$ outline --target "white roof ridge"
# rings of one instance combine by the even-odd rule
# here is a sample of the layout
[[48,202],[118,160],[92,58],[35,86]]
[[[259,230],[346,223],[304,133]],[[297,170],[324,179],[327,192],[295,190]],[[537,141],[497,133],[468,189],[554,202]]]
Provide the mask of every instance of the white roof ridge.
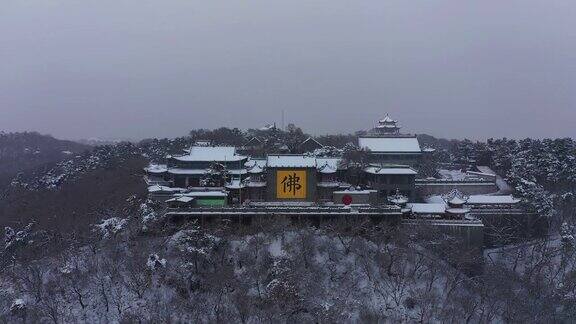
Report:
[[379,122],[392,122],[396,123],[397,121],[391,118],[387,112],[385,116],[383,119],[379,120]]
[[359,147],[368,149],[373,152],[381,152],[385,153],[388,152],[411,153],[421,153],[422,151],[418,138],[414,136],[408,137],[359,137],[358,140]]
[[319,141],[315,139],[311,136],[310,136],[302,142],[302,144],[307,142],[307,141],[311,140],[321,145],[322,145]]
[[273,155],[267,155],[267,165],[269,168],[290,167],[315,168],[317,167],[317,162],[316,157],[299,154],[285,154],[283,155],[277,154]]

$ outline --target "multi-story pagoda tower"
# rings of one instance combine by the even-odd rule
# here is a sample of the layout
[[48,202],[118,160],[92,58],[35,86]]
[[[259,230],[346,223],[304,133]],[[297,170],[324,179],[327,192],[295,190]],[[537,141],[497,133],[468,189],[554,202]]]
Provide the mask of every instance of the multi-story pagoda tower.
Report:
[[417,168],[419,167],[422,154],[422,150],[417,137],[413,135],[405,134],[400,134],[400,127],[396,121],[387,114],[384,118],[378,121],[377,125],[365,134],[358,137],[358,147],[368,151],[368,166],[364,168],[365,175],[368,182],[372,188],[378,190],[379,194],[382,199],[386,197],[394,196],[398,189],[401,194],[409,199],[415,199],[415,178],[418,173]]
[[400,133],[400,128],[401,128],[396,120],[394,120],[387,114],[384,118],[378,121],[378,125],[374,128],[374,132],[377,134],[382,135],[399,135]]

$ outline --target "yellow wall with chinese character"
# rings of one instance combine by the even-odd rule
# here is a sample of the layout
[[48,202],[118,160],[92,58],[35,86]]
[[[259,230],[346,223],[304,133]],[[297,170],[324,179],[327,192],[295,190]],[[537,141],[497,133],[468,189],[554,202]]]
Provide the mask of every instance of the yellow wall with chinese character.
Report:
[[307,188],[306,170],[278,170],[276,174],[276,194],[278,199],[302,199],[306,198]]

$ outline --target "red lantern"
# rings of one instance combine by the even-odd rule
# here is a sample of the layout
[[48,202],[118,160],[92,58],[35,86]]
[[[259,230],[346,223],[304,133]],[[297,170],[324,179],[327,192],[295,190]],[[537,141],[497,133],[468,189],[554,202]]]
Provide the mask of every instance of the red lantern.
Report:
[[353,201],[352,196],[348,195],[344,195],[342,198],[342,203],[345,205],[350,205],[352,202]]

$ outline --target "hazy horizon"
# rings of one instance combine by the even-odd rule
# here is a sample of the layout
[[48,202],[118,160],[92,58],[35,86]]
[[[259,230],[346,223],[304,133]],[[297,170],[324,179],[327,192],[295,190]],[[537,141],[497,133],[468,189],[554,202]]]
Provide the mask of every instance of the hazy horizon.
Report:
[[369,128],[387,113],[400,122],[406,132],[432,135],[443,138],[536,138],[575,137],[576,108],[576,2],[527,0],[466,2],[457,0],[413,1],[396,0],[355,2],[344,0],[271,2],[259,0],[217,2],[181,0],[152,1],[118,0],[5,0],[0,8],[0,95],[0,131],[35,131],[65,139],[99,138],[106,139],[134,139],[184,136],[192,129],[225,127],[258,128],[268,123],[281,123],[281,111],[285,110],[285,124],[294,123],[310,134],[347,133]]

